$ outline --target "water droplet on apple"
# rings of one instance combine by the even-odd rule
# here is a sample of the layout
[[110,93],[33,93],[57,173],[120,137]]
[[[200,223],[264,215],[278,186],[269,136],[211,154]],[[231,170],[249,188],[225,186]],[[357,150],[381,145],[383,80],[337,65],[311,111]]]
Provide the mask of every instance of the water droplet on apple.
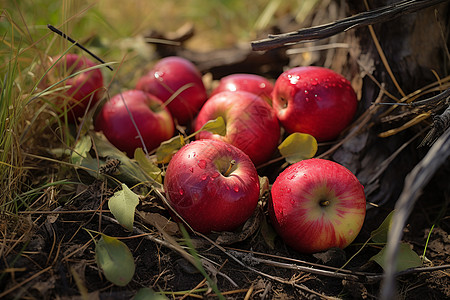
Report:
[[184,195],[185,191],[181,188],[179,190],[179,194],[182,195]]
[[194,170],[193,167],[190,167],[189,170],[192,174]]
[[208,176],[206,174],[202,174],[201,179],[201,180],[205,181],[203,180],[206,180]]
[[207,164],[208,163],[204,160],[200,160],[198,161],[198,165],[201,169],[205,169]]
[[220,174],[219,172],[218,172],[214,173],[211,175],[212,180],[213,179],[217,178]]
[[235,192],[239,192],[239,187],[237,185],[233,187],[233,189]]
[[304,90],[304,92],[306,95],[310,93],[309,92],[308,90]]

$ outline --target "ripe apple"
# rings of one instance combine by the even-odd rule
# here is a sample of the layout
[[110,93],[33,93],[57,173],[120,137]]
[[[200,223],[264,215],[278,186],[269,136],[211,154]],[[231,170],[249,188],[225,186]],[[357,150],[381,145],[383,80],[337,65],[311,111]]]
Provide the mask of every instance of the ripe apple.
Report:
[[270,104],[272,103],[271,95],[273,88],[273,84],[266,78],[262,76],[254,74],[240,73],[236,73],[224,77],[220,79],[219,84],[211,93],[210,97],[220,92],[227,91],[245,91],[250,92],[259,96],[265,100]]
[[206,234],[212,231],[233,231],[245,222],[252,214],[257,204],[259,197],[259,178],[255,167],[249,157],[239,149],[225,142],[213,140],[198,140],[184,146],[174,155],[169,163],[164,180],[164,189],[169,202],[179,215],[195,230]]
[[[195,118],[196,115],[207,98],[207,94],[206,89],[203,83],[201,74],[194,64],[188,60],[181,57],[172,56],[164,58],[158,61],[148,73],[139,79],[136,88],[152,94],[161,99],[167,106],[173,117],[180,125],[185,125]],[[175,98],[171,97],[175,94]]]
[[[67,114],[69,122],[75,122],[84,115],[87,108],[91,108],[100,100],[104,93],[103,86],[103,77],[100,69],[94,69],[79,74],[66,80],[62,84],[67,88],[63,90],[62,94],[57,97],[57,104],[62,110],[65,109],[69,112]],[[74,54],[67,54],[59,60],[49,72],[46,85],[50,85],[63,79],[79,71],[95,66],[96,64],[87,58]],[[55,61],[60,57],[55,57],[51,59]]]
[[108,140],[119,149],[127,153],[128,156],[133,157],[135,149],[139,147],[143,148],[142,142],[130,116],[131,114],[135,123],[138,128],[146,147],[148,151],[155,149],[162,142],[172,137],[174,133],[174,123],[169,111],[163,107],[163,102],[153,95],[140,90],[128,90],[114,96],[104,104],[95,121],[95,130],[102,131]]
[[315,158],[301,161],[290,166],[277,177],[271,189],[271,199],[269,203],[269,214],[275,229],[287,245],[300,252],[307,253],[312,253],[324,251],[334,247],[345,248],[354,240],[360,231],[364,221],[366,209],[364,189],[354,174],[340,164],[327,160]]
[[298,132],[310,134],[316,138],[318,142],[328,141],[336,138],[351,122],[355,114],[357,106],[357,97],[349,81],[339,74],[329,69],[321,67],[310,66],[306,67],[296,67],[282,73],[276,80],[272,96],[273,106],[276,112],[278,118],[283,126],[289,133]]
[[223,136],[206,131],[201,132],[195,137],[198,139],[211,139],[222,140],[237,147],[246,153],[252,160],[256,166],[267,161],[272,155],[278,144],[280,136],[280,130],[279,123],[271,106],[260,97],[254,94],[243,91],[230,92],[226,91],[217,94],[208,99],[198,114],[195,124],[195,130],[199,130],[207,121],[215,119],[220,116],[225,120],[227,133]]

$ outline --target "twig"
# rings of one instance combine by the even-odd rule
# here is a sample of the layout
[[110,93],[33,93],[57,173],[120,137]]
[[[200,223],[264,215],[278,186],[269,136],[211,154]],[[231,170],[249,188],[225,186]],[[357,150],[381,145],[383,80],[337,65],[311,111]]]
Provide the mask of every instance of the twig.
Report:
[[[68,36],[60,30],[54,27],[53,25],[49,24],[46,26],[52,31],[71,42],[72,43],[76,46],[77,46],[89,54],[94,58],[100,62],[104,64],[106,64],[106,62],[104,61],[96,55],[79,43],[70,37]],[[112,71],[113,71],[113,68],[110,66],[106,65],[106,67]]]
[[275,35],[269,35],[268,38],[257,41],[252,41],[251,46],[254,51],[268,50],[296,43],[326,38],[348,30],[361,27],[384,22],[394,19],[402,15],[418,11],[425,8],[439,4],[449,0],[403,0],[403,1],[369,11],[360,13],[331,23],[298,30],[299,31]]
[[392,226],[389,232],[386,254],[386,263],[385,277],[382,283],[380,299],[393,299],[395,292],[395,269],[402,232],[408,218],[421,191],[430,180],[437,170],[446,160],[450,153],[450,127],[444,133],[434,144],[428,152],[426,156],[422,159],[406,177],[403,190],[395,206],[395,212],[393,217]]
[[405,103],[401,103],[395,102],[397,103],[385,102],[381,102],[375,104],[377,105],[392,105],[405,106],[416,107],[418,106],[432,104],[440,101],[446,98],[450,97],[450,88],[449,88],[439,94],[429,98],[423,100],[412,102]]
[[433,117],[433,124],[431,125],[431,129],[427,134],[419,146],[420,147],[425,145],[429,145],[430,146],[436,141],[439,136],[445,132],[450,126],[450,106],[448,106],[446,110],[440,115],[436,116]]
[[[323,268],[319,268],[317,264],[313,266],[303,266],[291,263],[286,263],[254,257],[252,252],[247,254],[245,259],[258,264],[260,263],[273,266],[279,268],[301,271],[317,275],[341,279],[351,281],[355,281],[363,283],[373,284],[382,280],[384,276],[382,273],[374,273],[355,271],[344,269],[340,269],[326,266],[322,266]],[[450,269],[450,265],[443,265],[439,266],[411,268],[400,272],[395,273],[395,277],[406,275],[415,274],[413,273],[431,272],[439,270]],[[233,250],[239,257],[243,254],[234,250]],[[330,270],[322,269],[324,268],[329,268]]]

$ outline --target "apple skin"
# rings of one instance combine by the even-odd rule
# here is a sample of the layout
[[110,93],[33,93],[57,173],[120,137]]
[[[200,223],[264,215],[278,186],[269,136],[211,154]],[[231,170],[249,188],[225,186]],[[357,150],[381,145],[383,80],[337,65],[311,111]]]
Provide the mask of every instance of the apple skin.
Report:
[[[245,222],[253,213],[259,198],[259,178],[255,167],[249,157],[239,149],[222,141],[210,140],[198,140],[185,145],[174,155],[169,163],[164,180],[164,188],[168,201],[178,214],[196,231],[207,234],[213,231],[233,231]],[[232,160],[236,161],[230,173],[226,174]]]
[[306,67],[296,67],[282,73],[276,80],[272,96],[273,106],[281,123],[288,133],[298,132],[306,133],[315,137],[317,141],[321,142],[333,140],[349,125],[355,114],[358,102],[356,94],[349,81],[339,74],[327,68],[312,66]]
[[[207,94],[206,89],[202,80],[202,75],[193,63],[188,60],[181,57],[172,56],[163,58],[156,63],[149,73],[140,78],[137,83],[136,88],[152,94],[158,97],[164,102],[168,101],[174,93],[185,88],[175,99],[170,102],[167,106],[173,117],[180,125],[187,125],[190,121],[194,119],[199,110],[207,99]],[[193,85],[187,88],[186,85]]]
[[254,74],[240,73],[236,73],[224,77],[220,79],[219,84],[212,92],[210,96],[211,97],[218,93],[225,91],[245,91],[250,92],[259,96],[269,103],[271,105],[272,101],[271,96],[273,89],[273,84],[266,78],[262,76]]
[[[66,105],[68,120],[69,122],[73,123],[77,121],[77,119],[83,117],[87,108],[92,108],[102,97],[104,93],[104,89],[103,76],[100,69],[94,69],[89,71],[80,73],[80,74],[66,80],[62,84],[71,88],[64,90],[63,94],[57,98],[57,104],[63,110]],[[87,58],[74,54],[67,54],[59,60],[49,72],[47,79],[52,82],[47,82],[47,86],[56,82],[72,74],[87,68],[95,66],[97,65]],[[55,61],[60,57],[55,57],[51,59]]]
[[[366,205],[364,189],[354,174],[340,164],[327,160],[315,158],[301,161],[290,166],[279,175],[272,186],[269,204],[269,213],[273,226],[285,243],[297,251],[304,253],[314,253],[324,251],[334,247],[344,248],[350,244],[359,233],[364,221],[366,210]],[[324,205],[323,201],[329,201],[329,205]]]
[[198,139],[210,139],[221,140],[231,144],[237,147],[246,153],[252,160],[256,166],[269,160],[277,147],[280,137],[280,126],[272,107],[260,97],[254,94],[243,91],[236,91],[234,92],[226,91],[217,94],[207,100],[198,114],[194,127],[197,132],[207,121],[215,119],[220,116],[225,120],[227,132],[225,136],[221,136],[207,131],[200,132],[196,137]]
[[[114,96],[104,104],[95,121],[95,129],[103,132],[107,139],[120,150],[126,152],[129,157],[133,157],[136,148],[143,148],[142,144],[128,111],[129,110],[137,126],[146,146],[147,150],[150,151],[158,147],[160,143],[172,137],[174,133],[174,123],[169,111],[166,108],[162,107],[163,103],[155,96],[140,90],[128,90]],[[126,106],[124,105],[125,100]]]

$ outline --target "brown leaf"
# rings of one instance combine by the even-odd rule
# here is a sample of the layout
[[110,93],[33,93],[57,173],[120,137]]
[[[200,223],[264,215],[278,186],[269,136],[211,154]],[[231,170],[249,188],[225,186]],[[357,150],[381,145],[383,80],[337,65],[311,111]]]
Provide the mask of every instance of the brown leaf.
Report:
[[160,214],[156,213],[138,211],[138,215],[142,218],[142,221],[146,223],[155,227],[164,229],[164,231],[168,234],[172,236],[180,235],[181,234],[177,223],[168,219]]

